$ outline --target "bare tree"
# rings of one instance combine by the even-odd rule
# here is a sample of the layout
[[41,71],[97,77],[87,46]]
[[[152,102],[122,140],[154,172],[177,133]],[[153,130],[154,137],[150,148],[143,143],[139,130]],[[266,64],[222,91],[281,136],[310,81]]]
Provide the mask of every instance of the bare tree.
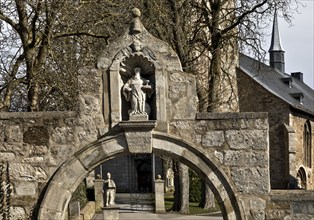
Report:
[[[302,5],[299,1],[293,0],[254,0],[252,1],[240,0],[160,0],[158,1],[145,1],[143,15],[146,16],[145,25],[150,32],[170,44],[177,53],[181,61],[184,70],[195,74],[197,78],[197,84],[199,100],[199,110],[212,112],[233,111],[238,111],[238,105],[237,101],[238,97],[236,72],[238,52],[248,52],[263,62],[266,53],[261,46],[265,36],[264,31],[271,22],[272,16],[275,10],[280,11],[282,16],[289,22],[291,21],[291,13]],[[203,202],[200,206],[205,207],[209,202],[210,197],[204,197]],[[208,192],[208,187],[203,187],[203,194]],[[180,192],[180,187],[176,187]],[[178,211],[178,206],[174,208]],[[176,183],[180,183],[179,179]]]
[[235,73],[238,51],[249,51],[262,60],[265,54],[261,47],[264,29],[268,24],[276,8],[289,22],[290,16],[290,11],[298,8],[301,4],[296,0],[153,0],[129,1],[117,0],[113,1],[109,0],[98,1],[90,0],[81,1],[77,0],[8,0],[0,2],[0,110],[7,111],[69,110],[74,109],[77,89],[76,76],[78,69],[82,66],[92,64],[100,51],[96,48],[102,48],[123,31],[127,24],[130,9],[135,6],[142,10],[144,25],[152,34],[169,43],[179,56],[184,70],[195,74],[197,78],[200,111],[237,111],[237,94]]
[[0,111],[19,111],[58,110],[70,110],[75,108],[75,101],[77,89],[76,75],[80,67],[93,63],[98,52],[97,48],[107,46],[109,37],[115,36],[126,24],[122,21],[131,5],[122,1],[115,3],[108,1],[40,0],[0,1],[0,25],[1,29],[0,40]]

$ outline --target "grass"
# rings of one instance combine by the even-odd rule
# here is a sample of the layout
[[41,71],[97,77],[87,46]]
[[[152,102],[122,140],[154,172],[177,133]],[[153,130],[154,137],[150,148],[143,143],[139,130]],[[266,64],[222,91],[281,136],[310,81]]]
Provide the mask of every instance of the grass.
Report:
[[[218,204],[216,202],[215,208],[205,209],[198,207],[199,203],[190,202],[189,205],[189,215],[202,215],[209,214],[215,212],[220,211]],[[173,203],[174,199],[173,192],[168,192],[166,193],[165,194],[165,207],[167,211],[171,211],[171,210]]]

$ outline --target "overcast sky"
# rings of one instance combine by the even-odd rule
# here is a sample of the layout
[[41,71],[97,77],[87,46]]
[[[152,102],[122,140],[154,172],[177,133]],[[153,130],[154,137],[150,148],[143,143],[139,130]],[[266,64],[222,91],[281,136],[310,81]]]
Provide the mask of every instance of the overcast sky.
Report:
[[[292,72],[303,72],[304,82],[312,88],[314,89],[314,46],[313,42],[314,34],[314,0],[302,0],[300,1],[307,6],[299,9],[299,14],[295,13],[293,16],[294,18],[292,22],[294,26],[291,26],[286,22],[282,18],[278,17],[279,24],[279,28],[281,39],[281,44],[285,52],[285,67],[286,73],[290,74]],[[268,51],[270,44],[270,40],[264,48]],[[268,31],[271,33],[271,30]]]

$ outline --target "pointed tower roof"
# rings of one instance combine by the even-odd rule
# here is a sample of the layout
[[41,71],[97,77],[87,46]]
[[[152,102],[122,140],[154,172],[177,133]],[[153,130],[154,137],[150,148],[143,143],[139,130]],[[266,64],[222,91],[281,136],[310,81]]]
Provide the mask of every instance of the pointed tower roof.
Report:
[[281,43],[279,30],[278,26],[277,11],[275,11],[274,16],[273,24],[272,35],[271,45],[269,51],[269,52],[276,51],[284,51],[282,47],[281,48]]

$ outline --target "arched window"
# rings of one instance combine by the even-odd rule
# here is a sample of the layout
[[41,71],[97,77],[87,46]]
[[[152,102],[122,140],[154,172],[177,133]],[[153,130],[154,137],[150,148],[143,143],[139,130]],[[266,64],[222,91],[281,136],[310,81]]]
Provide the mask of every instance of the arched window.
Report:
[[306,189],[307,180],[306,175],[306,173],[303,167],[302,167],[298,170],[297,177],[297,188],[302,189]]
[[311,129],[311,125],[309,121],[306,121],[305,125],[304,123],[304,128],[303,141],[304,139],[303,146],[303,153],[304,151],[303,160],[304,166],[311,168],[312,166],[312,142],[311,137],[312,139]]

